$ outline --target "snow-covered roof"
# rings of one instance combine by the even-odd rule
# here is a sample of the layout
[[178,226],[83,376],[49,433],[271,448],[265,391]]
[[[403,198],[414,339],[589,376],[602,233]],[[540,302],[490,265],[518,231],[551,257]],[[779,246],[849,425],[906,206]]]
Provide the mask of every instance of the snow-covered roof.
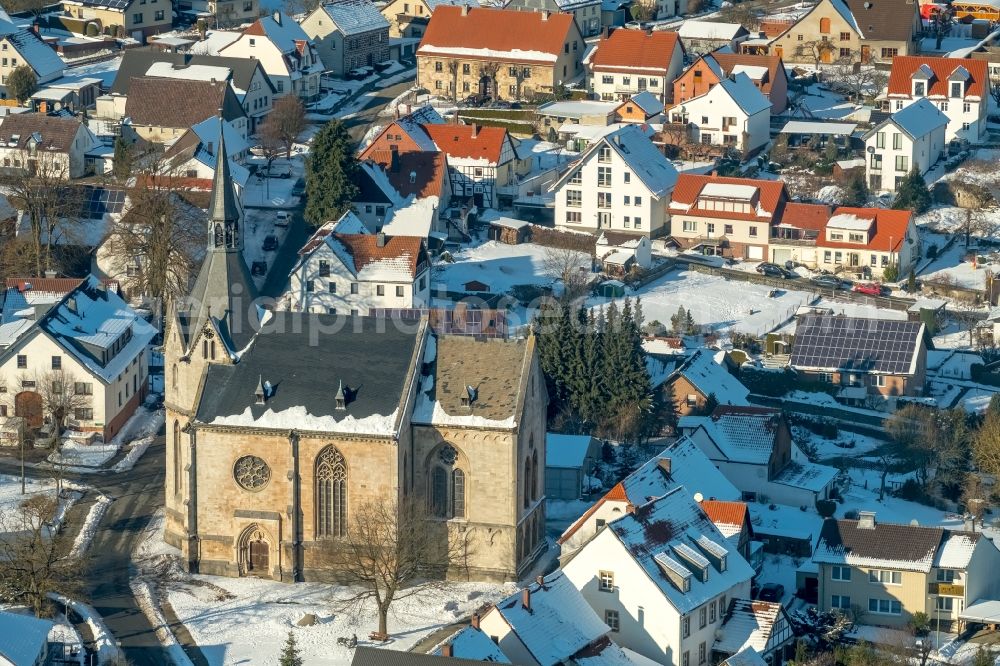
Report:
[[739,35],[741,31],[746,32],[745,28],[740,23],[725,23],[709,21],[687,20],[682,25],[678,31],[678,33],[682,39],[709,39],[730,40],[734,39]]
[[857,123],[845,123],[799,120],[789,120],[780,131],[781,134],[814,134],[836,136],[849,136],[853,134],[857,127]]
[[637,507],[634,511],[610,523],[607,527],[623,545],[626,553],[640,566],[665,599],[682,615],[729,591],[736,585],[750,580],[754,573],[752,568],[719,531],[684,487],[677,487],[664,496]]
[[771,109],[771,102],[759,89],[745,73],[734,73],[731,77],[722,79],[717,87],[723,89],[742,110],[748,115],[754,115]]
[[203,65],[189,65],[179,68],[175,67],[173,62],[154,62],[146,72],[147,76],[163,78],[172,78],[190,80],[215,81],[224,81],[229,79],[232,73],[231,69],[227,67]]
[[[693,433],[699,429],[712,440],[715,446],[728,460],[736,462],[763,465],[768,463],[772,454],[781,421],[780,411],[757,407],[741,407],[721,406],[708,416],[682,416],[678,422],[678,428],[687,433]],[[697,439],[703,435],[699,432],[691,436]]]
[[637,126],[629,124],[604,137],[604,142],[617,152],[629,167],[639,178],[654,196],[661,197],[669,193],[677,181],[678,173],[673,165],[664,155],[645,135]]
[[765,66],[742,64],[738,64],[733,67],[732,72],[733,74],[740,73],[744,74],[754,81],[758,81],[764,78],[769,73],[769,68]]
[[736,199],[750,201],[758,191],[757,187],[750,185],[744,185],[727,183],[709,182],[702,188],[700,196],[711,198],[721,198]]
[[877,522],[872,515],[870,527],[860,520],[841,520],[829,519],[825,521],[813,555],[814,562],[897,569],[924,572],[930,572],[946,530],[940,528]]
[[748,647],[739,652],[728,657],[721,663],[727,666],[767,666],[767,662],[763,658],[757,651],[752,648]]
[[0,611],[0,663],[9,663],[15,666],[29,666],[38,662],[40,656],[45,650],[49,633],[55,624],[51,621],[11,612]]
[[774,480],[773,482],[818,493],[831,484],[839,472],[836,468],[807,461],[793,461],[786,465]]
[[523,228],[530,225],[531,223],[525,220],[516,219],[502,216],[497,219],[490,221],[490,225],[494,225],[515,230]]
[[937,106],[925,98],[921,98],[915,102],[894,113],[887,119],[875,127],[864,136],[866,140],[887,124],[893,124],[903,131],[912,139],[917,139],[941,127],[947,126],[948,118]]
[[808,509],[804,511],[799,508],[773,504],[767,505],[752,503],[747,505],[751,515],[751,523],[756,535],[775,536],[812,542],[817,538],[822,528],[823,520],[814,510]]
[[724,353],[717,353],[707,349],[699,349],[691,357],[677,372],[685,378],[706,397],[713,395],[719,404],[726,405],[749,406],[748,400],[749,390],[743,385],[721,364]]
[[624,266],[631,260],[635,260],[635,254],[624,250],[614,250],[601,258],[602,262],[608,264],[615,266]]
[[620,106],[620,102],[593,100],[565,100],[549,102],[538,107],[537,114],[542,115],[563,118],[571,118],[578,119],[585,116],[602,115],[610,115]]
[[964,569],[968,566],[977,545],[982,535],[980,533],[953,531],[946,531],[942,542],[934,559],[934,566],[939,568],[954,569]]
[[869,230],[875,219],[868,219],[859,217],[853,214],[835,214],[827,221],[827,227],[836,229],[865,231]]
[[7,39],[28,65],[33,69],[40,80],[48,79],[62,73],[65,68],[65,63],[52,47],[45,43],[36,35],[28,29],[20,28],[8,22],[1,22],[4,24],[0,28],[0,34]]
[[563,468],[582,468],[585,464],[587,455],[593,438],[588,435],[570,435],[546,432],[546,452],[545,459],[546,467]]
[[451,653],[453,658],[477,661],[507,664],[511,663],[495,643],[480,629],[470,626],[466,626],[441,644],[431,650],[431,654],[441,656],[443,645],[447,644],[451,645]]
[[383,233],[393,236],[409,236],[427,238],[433,226],[438,206],[439,198],[433,195],[419,199],[410,198],[408,204],[393,210],[389,219],[382,229]]
[[767,652],[768,642],[777,623],[782,618],[783,608],[780,603],[742,599],[733,599],[730,603],[724,622],[718,633],[713,649],[728,654],[737,654],[746,648],[751,648],[760,653]]
[[495,605],[487,613],[498,612],[538,663],[542,666],[554,666],[563,662],[609,632],[609,628],[596,614],[567,576],[558,570],[543,579],[541,584],[535,583],[527,585],[529,609],[523,603],[523,589]]
[[368,0],[337,0],[333,2],[327,2],[321,5],[322,9],[340,30],[346,35],[355,35],[389,28],[389,23],[374,4]]

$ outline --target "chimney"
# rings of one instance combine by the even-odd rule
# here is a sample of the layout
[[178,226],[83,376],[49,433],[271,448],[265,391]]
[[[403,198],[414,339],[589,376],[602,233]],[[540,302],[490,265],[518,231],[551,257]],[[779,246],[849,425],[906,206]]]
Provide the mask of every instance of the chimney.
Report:
[[672,470],[672,462],[670,458],[661,458],[658,462],[658,467],[668,478],[671,474]]
[[480,626],[480,616],[478,613],[474,613],[471,618],[471,625],[473,629],[479,630]]
[[466,2],[461,5],[461,16],[467,16],[469,12],[469,6]]
[[976,518],[971,514],[966,514],[964,517],[964,530],[970,532],[974,532],[975,528]]
[[442,645],[441,650],[441,657],[449,658],[453,657],[453,648],[451,642]]
[[548,10],[543,10],[541,13],[541,19],[542,21],[546,21],[549,19],[550,13]]
[[380,231],[376,235],[376,246],[380,248],[384,247],[386,243],[386,238],[385,233]]
[[55,279],[57,275],[56,271],[52,270],[46,270],[45,273],[45,277],[49,279]]
[[390,149],[390,172],[396,173],[400,171],[399,153],[398,146],[392,145]]
[[476,139],[478,135],[479,127],[477,124],[473,123],[471,127],[472,127],[472,132],[471,137],[472,139]]
[[526,587],[527,588],[522,589],[522,598],[521,602],[524,609],[530,612],[531,608],[530,600],[531,594],[530,589]]
[[875,516],[876,516],[875,512],[869,511],[860,511],[857,527],[859,529],[875,529],[876,525]]
[[629,514],[634,514],[636,509],[635,505],[630,502],[629,501],[626,505],[626,513]]

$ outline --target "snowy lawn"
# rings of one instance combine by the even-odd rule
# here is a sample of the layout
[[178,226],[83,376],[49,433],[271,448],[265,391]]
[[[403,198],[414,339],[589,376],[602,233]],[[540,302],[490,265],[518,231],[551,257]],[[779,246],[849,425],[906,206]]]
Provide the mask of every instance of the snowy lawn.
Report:
[[118,444],[107,444],[97,441],[91,444],[80,443],[72,440],[65,440],[59,451],[53,451],[47,458],[48,462],[58,465],[64,465],[72,467],[82,467],[99,468],[118,452]]
[[[668,325],[680,305],[691,311],[695,323],[708,330],[719,333],[740,332],[761,335],[779,326],[791,318],[799,307],[810,302],[813,297],[811,293],[789,289],[773,289],[769,286],[730,280],[720,276],[683,270],[671,272],[636,291],[629,291],[628,296],[641,299],[644,321],[649,322],[656,320]],[[596,307],[609,304],[610,298],[588,298],[587,306]],[[775,296],[768,296],[773,291]]]
[[[15,520],[20,506],[24,500],[37,495],[48,494],[54,498],[56,491],[55,479],[40,480],[27,478],[25,486],[26,493],[22,495],[20,476],[0,475],[0,522],[11,519]],[[69,508],[82,496],[82,492],[71,488],[64,488],[54,522],[56,526],[61,525]],[[0,524],[0,534],[4,529]]]
[[817,434],[801,426],[793,426],[793,438],[796,444],[805,451],[814,456],[818,462],[837,457],[865,455],[882,446],[884,442],[875,438],[844,430],[839,430],[837,436],[833,438],[827,438]]
[[[444,284],[448,291],[463,292],[468,282],[477,281],[486,284],[492,294],[504,294],[516,285],[552,286],[556,280],[556,275],[546,265],[546,259],[550,252],[549,248],[531,243],[510,245],[494,241],[489,241],[475,247],[466,247],[452,254],[455,263],[447,263],[439,260],[434,269],[434,284]],[[590,257],[580,252],[580,266],[586,270],[590,264]]]
[[[371,645],[367,635],[377,628],[376,614],[371,606],[356,612],[333,612],[332,603],[349,595],[349,589],[316,583],[290,584],[249,578],[225,578],[206,576],[191,576],[170,584],[169,601],[177,615],[191,633],[212,666],[253,663],[276,663],[289,631],[294,633],[305,663],[315,666],[348,666],[354,652],[336,644],[336,638],[357,635],[361,645]],[[453,583],[444,590],[396,601],[389,615],[390,642],[384,647],[396,650],[407,650],[429,632],[467,617],[484,603],[498,601],[517,589],[512,585]],[[306,613],[316,614],[318,622],[313,626],[300,627],[295,624]]]

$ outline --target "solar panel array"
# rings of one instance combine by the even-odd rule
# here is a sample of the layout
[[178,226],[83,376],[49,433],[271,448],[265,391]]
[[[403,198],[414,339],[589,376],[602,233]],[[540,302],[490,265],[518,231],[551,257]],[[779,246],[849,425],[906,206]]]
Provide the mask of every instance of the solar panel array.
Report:
[[92,219],[101,219],[106,213],[121,213],[124,207],[125,199],[125,191],[121,189],[114,189],[86,186],[84,190],[83,201],[83,214]]
[[919,322],[813,315],[804,318],[797,324],[791,362],[794,367],[897,374],[908,373],[917,345],[921,327]]

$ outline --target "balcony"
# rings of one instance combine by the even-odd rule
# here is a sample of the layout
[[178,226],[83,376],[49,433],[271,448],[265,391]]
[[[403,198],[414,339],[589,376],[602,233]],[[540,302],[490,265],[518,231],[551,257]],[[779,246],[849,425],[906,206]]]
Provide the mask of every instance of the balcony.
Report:
[[931,595],[949,596],[956,597],[964,597],[965,591],[964,586],[951,583],[937,582],[932,582],[928,584],[928,594]]
[[773,237],[769,240],[771,245],[789,246],[796,247],[816,247],[816,239],[797,239],[789,238]]

